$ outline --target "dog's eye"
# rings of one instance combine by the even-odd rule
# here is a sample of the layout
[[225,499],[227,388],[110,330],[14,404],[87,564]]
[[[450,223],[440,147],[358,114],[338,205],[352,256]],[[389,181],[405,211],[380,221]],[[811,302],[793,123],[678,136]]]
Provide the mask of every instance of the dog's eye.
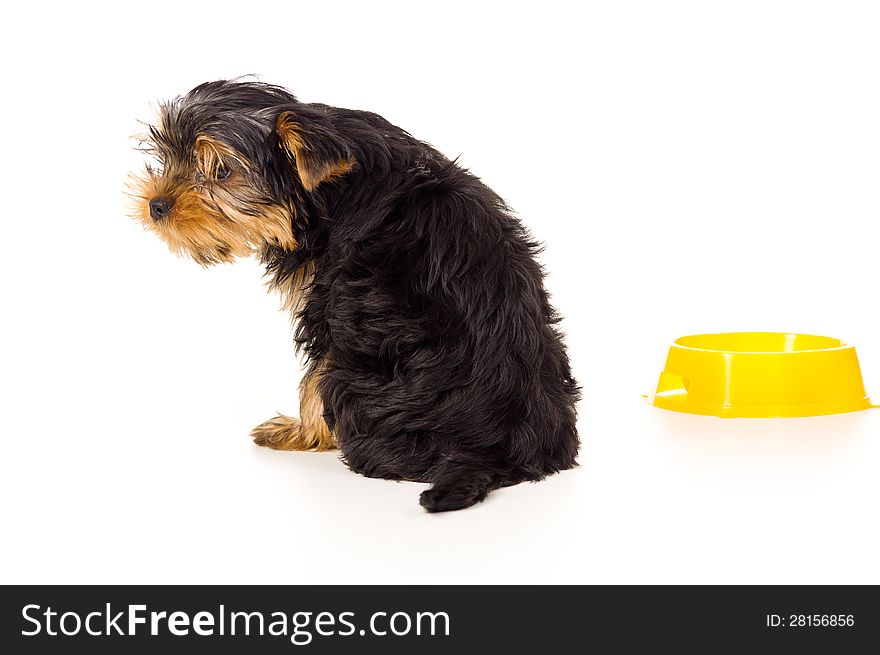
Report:
[[216,171],[215,176],[218,181],[222,181],[227,179],[231,174],[231,170],[221,164]]

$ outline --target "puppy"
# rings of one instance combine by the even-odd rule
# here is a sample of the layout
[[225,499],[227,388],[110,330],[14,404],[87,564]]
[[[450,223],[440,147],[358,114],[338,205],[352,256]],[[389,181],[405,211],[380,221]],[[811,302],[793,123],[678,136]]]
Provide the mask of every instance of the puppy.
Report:
[[339,450],[349,468],[366,476],[433,483],[419,498],[428,512],[463,509],[483,500],[490,491],[573,467],[578,447],[575,407],[579,394],[535,258],[538,248],[501,198],[467,170],[374,113],[303,103],[283,88],[257,82],[217,81],[204,84],[162,106],[157,124],[151,127],[144,146],[159,162],[135,182],[136,217],[174,251],[207,266],[255,254],[265,266],[270,285],[282,293],[285,308],[296,318],[295,341],[309,363],[300,388],[300,418],[278,416],[257,427],[251,434],[257,444],[284,450]]

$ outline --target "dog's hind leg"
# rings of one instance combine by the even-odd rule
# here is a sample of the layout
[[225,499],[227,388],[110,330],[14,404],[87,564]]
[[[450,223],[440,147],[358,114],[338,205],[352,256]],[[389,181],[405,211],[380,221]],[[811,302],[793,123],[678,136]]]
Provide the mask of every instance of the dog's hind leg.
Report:
[[522,478],[515,478],[490,469],[476,461],[461,460],[455,457],[451,457],[442,464],[431,488],[422,492],[420,496],[420,505],[429,512],[437,512],[459,510],[482,502],[492,490],[520,482]]
[[320,377],[320,367],[313,367],[305,376],[300,386],[300,419],[280,415],[263,423],[252,430],[251,435],[256,444],[279,450],[310,451],[323,451],[337,448],[336,440],[324,418],[323,404],[317,387]]

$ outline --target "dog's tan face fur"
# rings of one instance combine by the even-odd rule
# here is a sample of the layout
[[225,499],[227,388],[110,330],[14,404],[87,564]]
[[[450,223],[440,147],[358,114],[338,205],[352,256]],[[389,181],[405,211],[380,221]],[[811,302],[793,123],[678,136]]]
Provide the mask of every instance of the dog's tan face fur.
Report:
[[[134,215],[144,226],[158,235],[176,254],[187,255],[203,266],[233,261],[237,258],[260,252],[269,245],[275,245],[287,250],[294,250],[297,246],[291,226],[296,212],[292,206],[284,206],[273,201],[261,187],[260,177],[253,164],[222,141],[207,134],[198,134],[192,144],[182,151],[174,152],[149,138],[144,149],[158,161],[159,167],[148,166],[144,175],[133,179],[130,192],[134,200]],[[156,199],[164,199],[171,205],[170,212],[160,220],[151,215],[150,202]],[[169,120],[169,110],[165,109],[159,124],[152,132],[161,138],[163,128]]]

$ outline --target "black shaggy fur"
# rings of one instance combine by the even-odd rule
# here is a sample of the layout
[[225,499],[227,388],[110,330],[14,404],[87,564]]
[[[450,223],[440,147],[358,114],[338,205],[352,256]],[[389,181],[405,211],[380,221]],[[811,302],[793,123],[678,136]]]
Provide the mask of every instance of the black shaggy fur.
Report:
[[[482,501],[491,490],[574,467],[578,445],[575,408],[578,392],[535,257],[538,247],[499,196],[461,166],[374,113],[303,103],[280,87],[248,82],[213,82],[198,87],[181,99],[174,129],[153,136],[186,140],[207,131],[241,153],[262,172],[260,183],[275,203],[290,202],[297,209],[292,228],[299,247],[291,251],[272,244],[261,254],[269,275],[280,288],[306,266],[313,268],[294,336],[313,366],[322,365],[319,390],[326,418],[348,467],[367,476],[434,483],[419,499],[427,511],[456,510]],[[308,190],[279,142],[275,121],[287,111],[296,119],[312,167],[344,160],[354,161],[353,170]]]

